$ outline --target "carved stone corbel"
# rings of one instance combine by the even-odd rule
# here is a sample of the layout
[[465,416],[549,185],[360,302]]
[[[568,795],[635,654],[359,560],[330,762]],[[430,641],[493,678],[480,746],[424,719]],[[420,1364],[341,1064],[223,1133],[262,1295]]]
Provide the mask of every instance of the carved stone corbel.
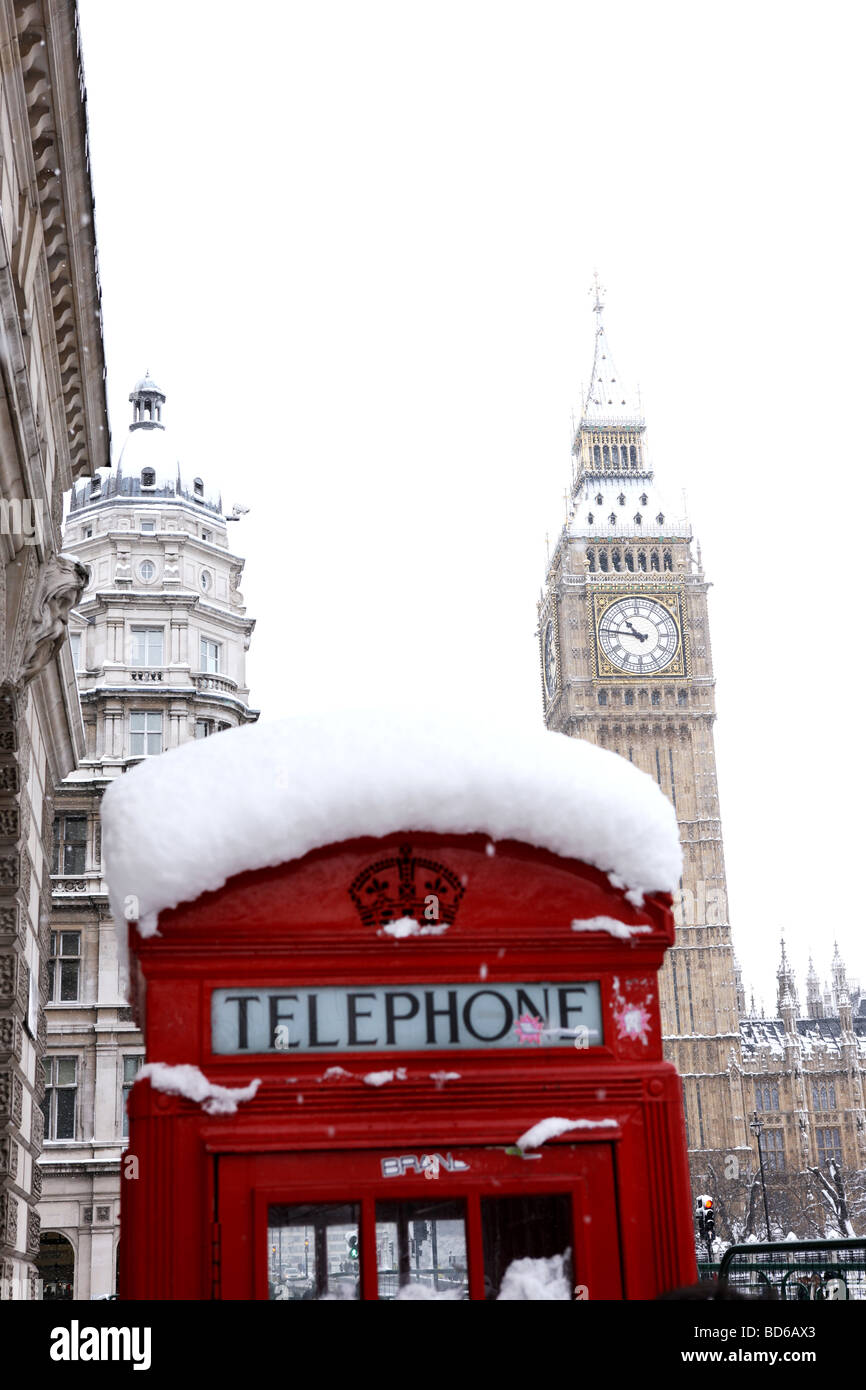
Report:
[[90,569],[72,556],[61,553],[51,558],[44,567],[37,584],[30,629],[24,646],[18,683],[23,686],[48,665],[57,653],[66,635],[69,612],[80,600],[90,578]]

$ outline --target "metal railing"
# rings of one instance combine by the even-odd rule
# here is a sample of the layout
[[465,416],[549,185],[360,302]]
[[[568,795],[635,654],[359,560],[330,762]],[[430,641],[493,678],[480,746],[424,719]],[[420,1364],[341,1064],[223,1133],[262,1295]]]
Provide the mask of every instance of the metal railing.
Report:
[[866,1300],[866,1238],[855,1239],[744,1244],[731,1246],[722,1258],[718,1277],[748,1296],[786,1301],[837,1301],[849,1299]]

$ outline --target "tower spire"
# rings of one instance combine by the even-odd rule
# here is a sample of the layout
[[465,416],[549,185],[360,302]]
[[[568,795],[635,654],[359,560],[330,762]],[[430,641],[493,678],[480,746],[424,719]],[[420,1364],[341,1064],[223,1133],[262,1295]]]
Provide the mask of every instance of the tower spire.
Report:
[[640,409],[637,401],[625,387],[616,368],[607,340],[603,314],[605,306],[603,296],[604,292],[596,270],[589,293],[593,296],[593,310],[596,320],[594,360],[589,388],[582,404],[582,423],[620,423],[641,424]]

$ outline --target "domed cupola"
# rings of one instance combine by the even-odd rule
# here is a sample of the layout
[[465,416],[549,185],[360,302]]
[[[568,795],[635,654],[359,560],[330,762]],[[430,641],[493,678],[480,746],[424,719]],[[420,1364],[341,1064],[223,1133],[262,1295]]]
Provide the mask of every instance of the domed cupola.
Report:
[[164,429],[161,418],[162,410],[166,397],[146,370],[145,376],[137,382],[129,398],[133,406],[133,419],[129,426],[130,430],[147,429]]

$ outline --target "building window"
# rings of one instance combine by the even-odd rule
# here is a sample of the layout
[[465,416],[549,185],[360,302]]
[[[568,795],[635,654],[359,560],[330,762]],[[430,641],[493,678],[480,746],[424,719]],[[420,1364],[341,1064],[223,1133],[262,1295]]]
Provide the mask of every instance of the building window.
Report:
[[163,628],[132,628],[132,664],[139,666],[150,666],[161,665],[163,661]]
[[153,533],[156,529],[156,522],[152,519],[142,519],[140,523],[140,528],[143,533]]
[[784,1138],[781,1130],[764,1130],[763,1141],[765,1163],[770,1172],[785,1172]]
[[201,637],[200,642],[200,670],[214,675],[220,671],[220,644],[207,638]]
[[202,590],[206,592],[210,590],[211,586],[211,576],[208,571],[202,570],[200,578],[200,583]]
[[130,752],[132,756],[160,754],[163,750],[162,738],[163,722],[162,713],[134,712],[130,716]]
[[202,538],[203,542],[210,543],[212,540],[212,531],[202,528]]
[[812,1082],[813,1107],[814,1111],[823,1111],[835,1109],[836,1105],[835,1087],[834,1083]]
[[626,690],[624,694],[624,704],[627,706],[634,706],[634,690]]
[[198,739],[209,737],[215,732],[214,721],[205,719],[197,719],[195,723],[195,738]]
[[127,1111],[127,1103],[138,1072],[144,1060],[142,1056],[123,1056],[122,1104],[122,1136],[127,1139],[129,1135],[129,1119]]
[[54,817],[54,844],[52,872],[58,874],[79,875],[85,873],[86,863],[87,819],[86,815],[69,815]]
[[92,538],[93,532],[93,528],[91,527],[84,528],[83,537],[84,539],[88,539]]
[[74,1139],[77,1092],[77,1060],[73,1057],[48,1057],[43,1060],[46,1088],[42,1106],[45,1122],[45,1138],[55,1140]]
[[156,477],[155,470],[151,468],[144,468],[141,472],[141,482],[142,486],[147,488],[154,487],[156,482]]
[[684,707],[688,705],[688,691],[681,689],[677,693],[677,701],[679,707]]
[[780,1107],[778,1087],[775,1085],[768,1085],[763,1087],[759,1086],[756,1089],[756,1109],[764,1111],[779,1111]]
[[587,519],[590,525],[594,524],[594,513],[589,511]]
[[48,964],[49,1002],[54,1003],[77,1002],[79,998],[81,941],[81,933],[76,931],[64,931],[50,933],[50,956]]
[[666,549],[663,553],[663,570],[670,572],[674,569],[673,568],[672,552]]
[[72,661],[74,670],[78,671],[80,667],[81,633],[70,633],[69,638]]
[[204,493],[204,487],[203,480],[197,477],[193,480],[194,494],[197,497],[203,497]]
[[144,582],[148,582],[152,581],[156,573],[156,566],[151,560],[143,560],[139,567],[139,573],[140,577]]
[[601,706],[606,706],[608,702],[608,696],[606,691],[600,689],[597,696],[598,704]]
[[842,1160],[842,1153],[840,1131],[837,1127],[832,1129],[816,1129],[818,1159],[819,1165],[832,1161],[840,1164]]
[[659,690],[653,690],[651,693],[651,702],[652,706],[659,706],[661,698]]

